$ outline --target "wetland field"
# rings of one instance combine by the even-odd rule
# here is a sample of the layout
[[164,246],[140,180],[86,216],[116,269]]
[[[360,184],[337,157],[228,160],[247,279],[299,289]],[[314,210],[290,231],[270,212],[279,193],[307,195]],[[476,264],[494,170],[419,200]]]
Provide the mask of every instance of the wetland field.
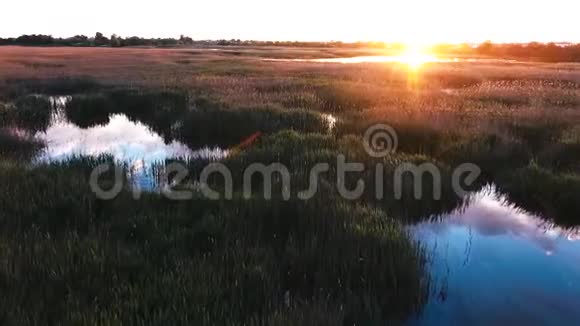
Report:
[[[382,56],[378,50],[280,47],[98,48],[0,46],[0,325],[437,325],[576,324],[580,312],[580,63],[548,63],[478,58],[449,58],[416,64]],[[280,174],[246,176],[251,165],[284,167]],[[221,175],[205,173],[208,166],[219,166],[230,173],[231,185]],[[477,170],[473,178],[459,179],[457,171],[468,166]],[[369,131],[379,126],[388,138],[369,140]],[[360,164],[364,168],[344,173],[344,161]],[[105,190],[121,186],[113,196],[101,196],[94,185]],[[313,178],[312,170],[324,163],[327,170]],[[95,170],[110,166],[95,183]],[[305,197],[303,191],[314,185],[316,190]],[[401,175],[401,166],[416,167]],[[221,196],[207,196],[209,187]]]

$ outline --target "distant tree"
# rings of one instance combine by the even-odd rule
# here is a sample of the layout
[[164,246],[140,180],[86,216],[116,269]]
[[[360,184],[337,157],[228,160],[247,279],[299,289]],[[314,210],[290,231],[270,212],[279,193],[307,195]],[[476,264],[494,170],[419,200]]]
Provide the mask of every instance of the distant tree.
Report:
[[83,35],[75,35],[75,36],[64,39],[62,41],[58,41],[65,45],[74,46],[86,46],[90,45],[89,43],[89,39],[87,36]]
[[111,47],[120,47],[121,45],[121,40],[116,34],[112,34],[110,39],[110,43]]
[[484,55],[489,55],[493,54],[494,46],[492,42],[490,41],[485,41],[485,42],[479,45],[477,49],[477,52]]
[[94,42],[95,46],[100,46],[107,45],[109,44],[109,40],[105,37],[104,37],[102,33],[98,32],[97,32],[95,36]]
[[127,46],[136,46],[141,44],[141,39],[135,36],[131,36],[133,37],[126,38],[124,44]]
[[20,45],[52,45],[54,40],[52,36],[48,35],[32,34],[34,35],[23,35],[19,37],[14,40],[14,43]]
[[188,36],[181,35],[179,41],[180,44],[186,45],[190,45],[194,43],[193,39],[190,37],[186,37]]

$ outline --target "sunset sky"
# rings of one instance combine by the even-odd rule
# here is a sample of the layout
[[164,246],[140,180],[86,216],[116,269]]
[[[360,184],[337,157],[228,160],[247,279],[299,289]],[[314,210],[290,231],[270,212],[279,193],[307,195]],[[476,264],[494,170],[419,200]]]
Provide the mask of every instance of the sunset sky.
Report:
[[419,0],[400,1],[372,0],[343,1],[337,0],[301,0],[283,1],[261,0],[213,0],[209,1],[179,0],[150,1],[134,0],[104,0],[98,1],[76,0],[2,0],[0,7],[3,14],[0,23],[0,36],[5,37],[36,33],[57,36],[71,36],[75,34],[94,35],[97,30],[108,36],[113,33],[123,36],[166,37],[178,37],[181,33],[197,39],[222,39],[290,40],[323,41],[332,40],[355,41],[360,40],[393,41],[430,43],[441,42],[479,42],[489,39],[496,42],[557,41],[580,41],[580,27],[578,22],[580,7],[576,0],[441,0],[437,1]]

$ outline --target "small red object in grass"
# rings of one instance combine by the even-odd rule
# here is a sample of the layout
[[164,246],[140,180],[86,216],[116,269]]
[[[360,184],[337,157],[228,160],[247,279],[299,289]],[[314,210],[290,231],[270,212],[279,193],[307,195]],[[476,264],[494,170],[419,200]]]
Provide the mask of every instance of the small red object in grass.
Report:
[[246,148],[255,142],[262,134],[263,133],[259,131],[254,133],[241,142],[240,144],[236,146],[236,149],[244,149]]

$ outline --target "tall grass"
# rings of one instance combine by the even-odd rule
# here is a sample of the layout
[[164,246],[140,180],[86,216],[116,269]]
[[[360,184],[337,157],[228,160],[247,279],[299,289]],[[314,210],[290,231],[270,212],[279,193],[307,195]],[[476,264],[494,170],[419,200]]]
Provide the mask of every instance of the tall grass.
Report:
[[[0,318],[8,324],[63,323],[113,323],[226,324],[264,324],[271,320],[290,325],[295,318],[304,318],[305,305],[314,304],[309,316],[317,320],[335,319],[340,322],[397,321],[420,308],[426,297],[428,282],[424,274],[425,260],[422,249],[410,240],[400,226],[381,211],[340,201],[293,201],[287,202],[259,200],[217,202],[199,199],[183,202],[169,201],[158,195],[146,193],[140,201],[134,201],[128,191],[111,201],[101,201],[94,197],[87,184],[88,170],[102,160],[76,159],[68,163],[43,165],[31,170],[3,169],[0,190],[1,241],[0,285],[4,298],[0,307]],[[328,312],[341,307],[339,316],[329,316]]]
[[578,194],[580,194],[580,178],[578,174],[562,173],[553,172],[533,164],[515,171],[508,174],[505,170],[503,176],[497,180],[500,190],[506,193],[510,199],[520,206],[537,213],[556,222],[557,224],[568,227],[574,227],[579,225],[578,214],[580,211],[580,204],[578,200]]
[[328,128],[327,123],[320,114],[303,110],[285,110],[278,107],[258,107],[254,108],[229,109],[225,108],[212,108],[206,109],[200,108],[189,111],[184,118],[183,123],[179,131],[181,139],[186,143],[194,147],[201,145],[233,145],[241,142],[250,136],[257,133],[271,133],[286,129],[302,132],[325,132]]
[[101,89],[105,86],[90,77],[57,77],[59,78],[35,79],[26,79],[20,78],[8,80],[7,84],[4,90],[0,93],[9,98],[15,98],[31,94],[44,94],[54,96],[72,95]]
[[[242,194],[246,169],[256,163],[267,165],[275,163],[280,164],[287,168],[290,174],[289,187],[291,198],[298,198],[299,193],[311,188],[311,170],[320,163],[328,164],[328,170],[316,176],[317,190],[315,197],[335,200],[342,197],[337,188],[339,180],[343,181],[347,189],[355,189],[359,180],[364,182],[364,190],[357,202],[380,208],[398,220],[410,222],[419,221],[429,217],[451,211],[461,203],[462,198],[454,193],[451,186],[451,168],[427,156],[400,153],[377,159],[369,156],[363,148],[363,138],[353,136],[337,139],[328,134],[312,133],[306,134],[293,131],[283,131],[260,139],[249,148],[240,152],[233,151],[229,156],[220,162],[229,168],[233,176],[234,193]],[[397,189],[395,177],[396,170],[403,162],[419,166],[424,163],[434,163],[440,173],[442,184],[436,186],[431,175],[420,176],[420,186],[423,192],[421,199],[415,199],[414,193],[416,185],[409,174],[403,178],[401,198],[396,197]],[[361,172],[353,172],[342,175],[338,173],[338,158],[342,154],[348,163],[362,163],[365,169]],[[188,162],[190,178],[186,182],[195,182],[208,162],[195,162]],[[254,175],[251,180],[252,184],[251,191],[262,198],[264,191],[264,178],[259,175]],[[274,197],[280,197],[284,184],[282,179],[273,177]],[[216,174],[208,180],[214,189],[223,189],[223,178]],[[435,189],[441,189],[442,198],[438,200],[434,198]],[[483,184],[483,179],[472,186],[475,191]],[[377,191],[377,187],[383,190],[382,195]],[[380,165],[381,175],[376,171]]]
[[20,162],[31,159],[44,145],[43,143],[27,135],[20,135],[16,132],[8,129],[0,129],[0,157]]
[[94,95],[82,95],[72,96],[70,101],[66,105],[65,110],[67,119],[82,128],[87,128],[99,125],[103,125],[108,123],[110,114],[112,114],[112,104],[107,97],[101,94],[96,94]]
[[[44,98],[33,94],[73,95],[66,111],[68,118],[83,128],[107,122],[110,114],[121,113],[145,123],[169,141],[177,139],[193,147],[212,145],[231,146],[253,137],[242,147],[235,147],[222,162],[232,169],[236,183],[235,201],[210,201],[195,195],[192,201],[174,202],[152,192],[135,202],[127,188],[112,202],[96,199],[87,182],[91,168],[112,158],[75,158],[68,162],[42,164],[31,169],[20,168],[40,145],[32,140],[0,134],[0,292],[0,323],[5,324],[334,325],[383,324],[400,321],[423,306],[429,284],[424,250],[408,238],[400,222],[413,222],[450,211],[463,202],[450,188],[450,174],[459,163],[476,163],[484,172],[470,190],[492,182],[515,203],[566,226],[580,225],[578,151],[578,69],[554,65],[485,65],[457,64],[424,66],[412,84],[408,72],[391,65],[323,65],[307,63],[274,63],[207,55],[188,56],[187,66],[174,63],[186,53],[130,50],[112,56],[104,52],[86,53],[81,62],[71,59],[66,71],[99,76],[99,81],[74,77],[51,80],[3,80],[1,116],[3,126],[21,125],[38,131],[47,125],[51,109]],[[275,180],[273,201],[262,200],[258,177],[250,201],[241,200],[239,194],[243,168],[253,163],[283,163],[290,169],[293,189],[307,189],[312,165],[329,162],[330,171],[320,177],[318,195],[308,201],[280,201],[281,181]],[[442,200],[413,199],[414,182],[404,178],[402,199],[394,200],[392,180],[394,169],[402,162],[435,164],[442,173]],[[374,198],[375,176],[371,173],[351,174],[344,179],[351,190],[359,178],[365,181],[367,191],[358,202],[342,200],[336,191],[336,156],[344,154],[349,162],[362,162],[369,172],[379,163],[384,164],[384,200]],[[364,130],[378,122],[394,126],[400,143],[396,154],[380,159],[370,158],[362,146]],[[207,161],[187,161],[192,181],[196,179]],[[320,112],[331,112],[338,121],[331,133]],[[426,177],[420,184],[428,193],[435,182]],[[209,180],[217,190],[224,182],[218,178]],[[111,186],[111,177],[103,179],[103,186]]]
[[13,104],[9,109],[8,114],[8,120],[12,122],[19,127],[29,129],[35,131],[40,131],[45,129],[49,126],[52,109],[52,105],[49,99],[46,97],[35,95],[27,95],[16,99]]
[[172,123],[179,120],[188,107],[188,96],[184,93],[167,90],[157,90],[139,89],[116,87],[109,90],[105,89],[98,92],[74,95],[66,107],[67,117],[73,122],[84,128],[108,122],[110,114],[118,113],[127,115],[130,119],[138,120],[150,126],[156,131],[163,135],[169,134]]
[[0,102],[0,125],[2,126],[6,126],[9,122],[9,107],[4,103]]

